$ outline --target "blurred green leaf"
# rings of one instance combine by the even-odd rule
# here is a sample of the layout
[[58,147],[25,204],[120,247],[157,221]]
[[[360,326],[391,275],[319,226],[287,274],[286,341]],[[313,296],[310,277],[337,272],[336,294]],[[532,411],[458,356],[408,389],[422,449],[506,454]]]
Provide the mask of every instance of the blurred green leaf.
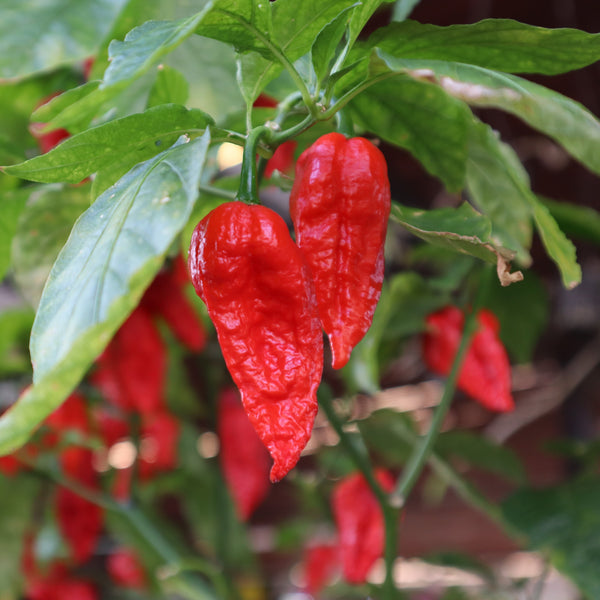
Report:
[[439,435],[435,444],[435,451],[444,459],[458,458],[470,465],[496,474],[503,477],[509,481],[522,484],[526,481],[526,474],[523,466],[515,452],[507,447],[498,445],[480,435],[467,431],[449,431]]
[[[600,60],[600,34],[592,34],[576,29],[563,28],[551,29],[534,26],[508,19],[487,19],[473,24],[442,26],[424,24],[409,20],[379,29],[369,40],[369,45],[378,46],[395,56],[407,59],[424,59],[464,63],[501,71],[516,73],[535,73],[553,75],[580,68]],[[402,11],[402,15],[407,16],[405,9],[411,10],[415,0],[407,0],[396,5],[395,10]]]
[[183,74],[176,69],[168,66],[163,66],[159,68],[156,79],[149,95],[148,104],[148,108],[168,104],[185,105],[188,99],[189,93],[189,86],[187,80]]
[[104,169],[111,169],[125,172],[134,165],[155,155],[162,149],[171,146],[181,135],[190,134],[195,136],[202,133],[213,122],[209,116],[197,109],[188,110],[179,105],[168,104],[151,108],[144,112],[108,122],[68,138],[49,152],[19,164],[4,169],[8,174],[36,181],[77,183],[91,174]]
[[396,0],[393,10],[392,15],[392,20],[396,22],[401,22],[408,18],[408,17],[416,5],[419,4],[420,0]]
[[63,185],[39,185],[23,189],[29,194],[29,199],[21,214],[12,246],[12,260],[15,280],[22,294],[32,307],[37,307],[48,275],[60,250],[64,245],[76,220],[89,206],[89,185],[76,187]]
[[9,599],[18,598],[22,590],[23,579],[22,574],[22,562],[23,546],[26,535],[30,531],[36,497],[40,487],[40,482],[36,478],[28,476],[10,477],[0,474],[0,537],[3,549],[0,555],[0,597]]
[[600,245],[600,212],[591,208],[564,202],[560,202],[547,198],[537,197],[544,204],[563,232],[572,237]]
[[97,0],[93,2],[82,2],[78,0],[45,0],[41,3],[36,0],[20,0],[17,4],[12,0],[0,0],[0,78],[5,79],[23,78],[38,72],[51,70],[63,64],[70,64],[81,61],[94,54],[125,4],[127,0]]
[[596,476],[591,479],[569,482],[556,487],[541,489],[523,489],[510,496],[502,505],[504,516],[510,524],[528,538],[529,546],[533,549],[546,552],[554,566],[573,581],[589,600],[594,600],[600,597],[600,572],[597,567],[600,560],[600,514],[597,509],[600,502],[600,481]]
[[151,160],[138,165],[98,199],[77,221],[49,276],[40,304],[32,332],[31,351],[34,370],[34,385],[27,389],[14,406],[0,418],[0,452],[9,452],[23,443],[38,423],[64,400],[108,342],[113,333],[129,314],[160,267],[167,251],[188,220],[198,194],[198,186],[209,142],[208,131],[203,137],[187,143],[181,141]]
[[11,244],[17,228],[19,217],[23,210],[29,194],[28,190],[24,189],[19,189],[3,193],[0,202],[0,281],[3,279],[9,267],[11,259]]
[[491,288],[489,294],[484,303],[498,318],[500,322],[500,337],[512,359],[518,363],[525,363],[531,361],[540,335],[545,331],[549,315],[549,301],[547,291],[538,277],[531,271],[526,271],[524,275],[524,280],[514,285],[502,287],[498,284]]
[[380,299],[370,328],[352,352],[348,365],[343,369],[342,374],[353,390],[374,393],[379,390],[379,381],[381,373],[389,361],[399,353],[400,343],[407,337],[421,331],[426,315],[438,308],[446,301],[438,292],[429,288],[423,279],[414,273],[408,272],[396,275],[389,281],[384,282]]
[[0,311],[0,377],[12,376],[30,372],[31,368],[28,349],[29,337],[35,314],[30,310],[17,308]]
[[472,573],[480,577],[489,584],[494,585],[496,578],[493,569],[483,562],[472,556],[458,552],[446,551],[441,551],[424,556],[423,560],[431,564],[458,569]]
[[582,275],[581,268],[577,262],[575,246],[572,243],[563,233],[549,211],[547,207],[534,196],[534,218],[537,229],[543,244],[548,254],[558,267],[560,272],[563,284],[567,289],[571,289],[577,286],[581,281]]
[[414,426],[410,417],[406,414],[389,409],[380,409],[371,414],[367,419],[359,420],[358,425],[360,432],[369,448],[373,450],[392,466],[402,466],[412,453],[412,445],[406,441],[404,432],[407,428],[414,431]]

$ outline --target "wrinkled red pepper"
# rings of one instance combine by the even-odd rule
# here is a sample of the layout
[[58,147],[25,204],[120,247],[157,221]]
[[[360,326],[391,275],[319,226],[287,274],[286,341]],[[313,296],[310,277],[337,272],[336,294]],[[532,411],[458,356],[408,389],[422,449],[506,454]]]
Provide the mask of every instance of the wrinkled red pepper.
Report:
[[363,337],[370,326],[381,291],[384,273],[384,245],[391,203],[386,161],[381,152],[365,138],[346,139],[341,133],[331,133],[321,137],[300,156],[296,164],[295,180],[290,197],[290,210],[296,234],[296,241],[308,261],[314,280],[321,322],[329,337],[333,358],[333,368],[341,368],[346,364],[353,348]]
[[[349,583],[357,584],[365,582],[368,574],[375,561],[383,555],[385,540],[384,518],[379,503],[361,473],[354,473],[342,480],[335,488],[332,495],[332,509],[339,536],[343,575]],[[394,482],[390,474],[379,468],[374,475],[385,491],[391,492],[394,486]]]
[[[499,323],[493,312],[483,308],[477,315],[478,328],[473,336],[469,349],[465,357],[457,382],[457,387],[462,390],[489,410],[500,412],[510,411],[515,407],[511,392],[511,372],[509,360],[505,349],[499,337]],[[426,320],[427,329],[423,337],[423,357],[426,364],[431,371],[441,375],[448,375],[459,347],[464,325],[464,313],[456,306],[448,306],[429,315]]]
[[271,481],[279,481],[295,465],[310,436],[317,410],[316,391],[320,381],[322,368],[322,337],[310,275],[302,254],[291,238],[283,219],[266,207],[234,201],[220,205],[199,223],[192,236],[189,257],[190,270],[196,291],[205,303],[216,329],[224,358],[231,375],[241,393],[242,401],[252,423],[274,460],[270,475]]
[[252,425],[243,407],[235,389],[227,388],[220,394],[217,419],[217,429],[220,442],[220,463],[227,486],[231,494],[241,520],[246,521],[268,493],[270,487],[269,476],[270,463],[268,454]]

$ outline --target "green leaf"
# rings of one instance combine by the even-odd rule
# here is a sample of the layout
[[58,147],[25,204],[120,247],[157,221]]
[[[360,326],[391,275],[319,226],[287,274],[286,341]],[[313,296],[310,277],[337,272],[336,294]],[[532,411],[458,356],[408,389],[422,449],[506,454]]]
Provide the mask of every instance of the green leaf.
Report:
[[373,14],[382,4],[392,2],[395,0],[361,0],[360,6],[354,11],[350,29],[350,42],[353,44]]
[[500,338],[508,351],[515,363],[526,363],[532,360],[536,346],[541,334],[545,331],[549,315],[549,302],[546,288],[533,271],[526,271],[522,282],[517,285],[503,287],[497,285],[490,289],[489,295],[484,301],[484,305],[496,315],[500,322]]
[[156,154],[162,148],[169,147],[180,135],[202,133],[213,120],[199,109],[186,110],[183,106],[169,104],[151,108],[144,112],[112,121],[87,130],[69,138],[48,153],[36,157],[18,165],[11,166],[4,169],[8,174],[40,182],[66,182],[77,183],[94,172],[123,165],[129,167]]
[[[464,63],[501,71],[517,73],[535,73],[553,75],[584,67],[600,60],[600,34],[591,34],[580,30],[567,28],[549,29],[529,25],[506,19],[487,19],[474,24],[441,26],[410,21],[395,23],[380,29],[369,39],[369,44],[378,47],[395,56],[407,59],[426,59]],[[403,4],[410,5],[416,3],[411,0]]]
[[78,0],[46,0],[42,2],[35,0],[20,0],[16,3],[12,0],[0,0],[0,79],[24,78],[38,72],[51,70],[61,65],[81,61],[94,54],[125,4],[127,0],[99,0],[92,2],[82,2]]
[[393,466],[400,466],[404,464],[412,452],[412,445],[406,439],[404,432],[414,430],[413,423],[408,415],[389,409],[381,409],[374,412],[366,419],[360,420],[357,424],[367,446],[378,453],[388,463]]
[[558,93],[519,77],[471,65],[431,60],[407,60],[403,57],[397,58],[379,51],[379,56],[384,60],[387,67],[398,73],[407,73],[418,79],[424,79],[438,85],[449,94],[473,106],[498,108],[514,114],[532,127],[548,135],[561,145],[574,157],[594,172],[600,175],[600,121],[580,104]]
[[15,238],[12,245],[12,258],[15,280],[22,294],[32,307],[37,307],[48,275],[57,256],[64,245],[76,220],[89,206],[89,185],[77,187],[58,185],[38,186],[28,189],[30,196],[19,220]]
[[20,597],[23,583],[22,566],[23,545],[27,534],[31,529],[34,508],[40,487],[40,481],[31,476],[20,476],[16,478],[10,478],[0,475],[0,539],[2,539],[3,550],[0,556],[0,597],[8,599]]
[[189,92],[189,88],[187,80],[182,73],[171,67],[163,66],[158,69],[157,77],[151,90],[148,101],[148,108],[168,104],[172,104],[185,105],[188,99]]
[[557,266],[560,272],[563,284],[567,289],[571,289],[577,286],[581,281],[582,276],[581,269],[577,261],[575,248],[571,241],[565,236],[550,213],[547,207],[534,197],[534,218],[537,230],[544,246],[548,254]]
[[396,0],[393,10],[392,15],[392,20],[396,22],[401,22],[408,18],[408,17],[416,5],[419,4],[420,0]]
[[436,441],[435,448],[436,452],[445,459],[454,457],[466,462],[470,465],[497,474],[514,483],[524,483],[526,479],[525,470],[515,452],[508,448],[494,443],[480,435],[466,431],[450,431],[439,435]]
[[11,244],[17,228],[17,223],[20,215],[23,210],[29,194],[28,190],[21,189],[3,193],[0,202],[0,281],[3,279],[9,267],[11,258],[10,256]]
[[538,196],[538,198],[548,209],[553,218],[556,220],[560,228],[566,235],[596,244],[600,246],[600,213],[592,208],[583,206],[579,206],[569,203],[552,200],[548,198],[543,198]]
[[31,115],[31,120],[37,122],[48,123],[46,130],[54,129],[62,126],[61,124],[55,125],[52,121],[60,114],[72,104],[82,99],[94,91],[99,87],[100,82],[96,81],[90,81],[81,85],[65,91],[59,95],[54,97],[37,108]]
[[59,405],[77,384],[118,327],[132,310],[160,267],[167,251],[188,220],[198,193],[198,187],[209,142],[208,130],[203,137],[187,143],[182,140],[153,159],[139,164],[102,195],[77,221],[67,243],[61,252],[46,283],[32,332],[31,352],[34,369],[34,383],[0,419],[0,452],[6,453],[23,444],[37,424]]
[[491,226],[489,218],[479,213],[466,202],[455,208],[447,208],[428,210],[416,209],[392,203],[391,217],[412,233],[429,243],[457,252],[470,255],[493,264],[510,261],[515,256],[511,250],[497,244],[491,236]]
[[358,95],[349,105],[353,117],[360,126],[391,143],[408,150],[420,161],[428,172],[442,180],[449,190],[458,191],[464,186],[469,125],[472,118],[470,110],[464,103],[451,97],[431,84],[404,76],[398,76],[375,84]]
[[347,12],[353,7],[347,7],[330,23],[319,33],[311,49],[311,56],[313,68],[315,72],[317,82],[323,82],[329,73],[333,62],[337,57],[336,52],[346,30],[350,16]]
[[395,275],[390,281],[384,282],[380,299],[375,312],[371,326],[359,344],[354,348],[347,366],[343,369],[342,374],[351,387],[359,391],[374,393],[380,389],[379,381],[381,373],[389,361],[399,354],[399,344],[409,336],[421,331],[424,325],[425,316],[439,307],[445,302],[445,298],[436,291],[430,289],[421,277],[411,271]]
[[529,179],[522,165],[511,148],[500,141],[497,135],[489,126],[474,120],[472,125],[469,143],[469,156],[467,164],[467,189],[472,200],[483,213],[489,218],[492,224],[491,238],[496,244],[514,251],[519,262],[526,267],[532,262],[528,250],[531,244],[532,233],[531,218],[535,197],[529,186]]
[[28,348],[28,342],[34,315],[31,310],[17,308],[0,312],[0,377],[5,377],[29,373],[31,369]]
[[279,0],[272,5],[272,32],[269,45],[271,51],[267,53],[263,52],[260,58],[253,56],[242,56],[241,61],[242,79],[244,95],[250,104],[269,82],[282,72],[285,62],[292,63],[309,52],[319,33],[341,13],[356,3],[356,0],[332,0],[325,2],[318,0],[304,0],[300,2],[293,0]]
[[597,509],[600,502],[600,482],[597,478],[577,481],[546,489],[524,489],[515,493],[501,505],[505,517],[511,525],[527,537],[531,548],[548,554],[553,565],[574,582],[585,596],[591,600],[600,597],[600,572],[597,567],[600,560],[600,515]]

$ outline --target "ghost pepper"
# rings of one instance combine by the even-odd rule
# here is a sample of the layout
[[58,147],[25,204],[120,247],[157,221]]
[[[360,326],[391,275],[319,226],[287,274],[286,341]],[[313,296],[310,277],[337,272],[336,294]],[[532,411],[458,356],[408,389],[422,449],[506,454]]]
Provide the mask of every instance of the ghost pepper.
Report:
[[243,405],[255,429],[274,460],[270,475],[271,481],[278,481],[294,467],[310,436],[317,411],[316,391],[321,378],[323,355],[321,331],[311,277],[302,254],[291,238],[283,219],[269,208],[235,201],[225,203],[213,210],[197,225],[192,237],[189,256],[189,266],[195,290],[205,303],[216,330],[226,365],[241,394]]
[[[490,410],[500,412],[510,411],[515,407],[511,392],[511,373],[509,360],[505,349],[499,337],[499,322],[493,313],[485,308],[477,313],[477,329],[472,339],[459,374],[457,387]],[[459,346],[464,326],[464,313],[456,306],[448,306],[429,315],[426,320],[426,331],[423,337],[423,359],[430,370],[441,375],[447,375],[450,371]]]
[[384,245],[390,208],[390,191],[386,162],[381,152],[370,142],[363,138],[346,139],[341,133],[331,133],[321,137],[300,156],[296,164],[295,180],[290,197],[290,211],[296,235],[296,241],[306,258],[314,278],[318,307],[323,328],[329,337],[333,358],[333,368],[341,368],[346,364],[353,348],[362,338],[370,326],[381,291],[384,272]]
[[[357,472],[348,476],[337,485],[332,494],[332,509],[339,535],[343,577],[350,583],[356,584],[363,583],[375,561],[383,555],[385,539],[384,517],[379,504],[363,475]],[[391,492],[394,485],[391,475],[379,468],[375,473],[376,478],[385,491]]]

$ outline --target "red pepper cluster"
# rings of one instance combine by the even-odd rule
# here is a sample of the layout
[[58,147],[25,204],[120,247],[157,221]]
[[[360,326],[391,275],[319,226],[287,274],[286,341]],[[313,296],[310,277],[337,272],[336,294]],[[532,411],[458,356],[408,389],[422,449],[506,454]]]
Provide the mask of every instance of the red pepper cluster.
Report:
[[[491,311],[484,309],[477,313],[478,327],[473,337],[458,377],[457,387],[490,410],[500,412],[510,411],[515,407],[511,392],[511,374],[510,365],[506,351],[499,337],[499,322]],[[448,306],[429,315],[426,320],[426,332],[423,338],[423,359],[430,370],[441,375],[448,375],[460,344],[464,326],[464,313],[455,306]]]
[[346,139],[342,134],[332,133],[322,137],[301,155],[296,166],[296,179],[291,193],[290,208],[296,232],[296,243],[292,239],[282,218],[266,207],[235,202],[226,203],[213,210],[196,226],[190,245],[189,266],[196,291],[205,303],[216,330],[228,369],[241,394],[242,402],[253,426],[274,460],[270,481],[278,481],[293,468],[310,436],[317,409],[316,391],[320,381],[323,361],[321,326],[330,337],[335,369],[345,365],[354,346],[364,335],[370,325],[383,280],[383,249],[390,206],[390,193],[385,160],[380,151],[364,138]]

